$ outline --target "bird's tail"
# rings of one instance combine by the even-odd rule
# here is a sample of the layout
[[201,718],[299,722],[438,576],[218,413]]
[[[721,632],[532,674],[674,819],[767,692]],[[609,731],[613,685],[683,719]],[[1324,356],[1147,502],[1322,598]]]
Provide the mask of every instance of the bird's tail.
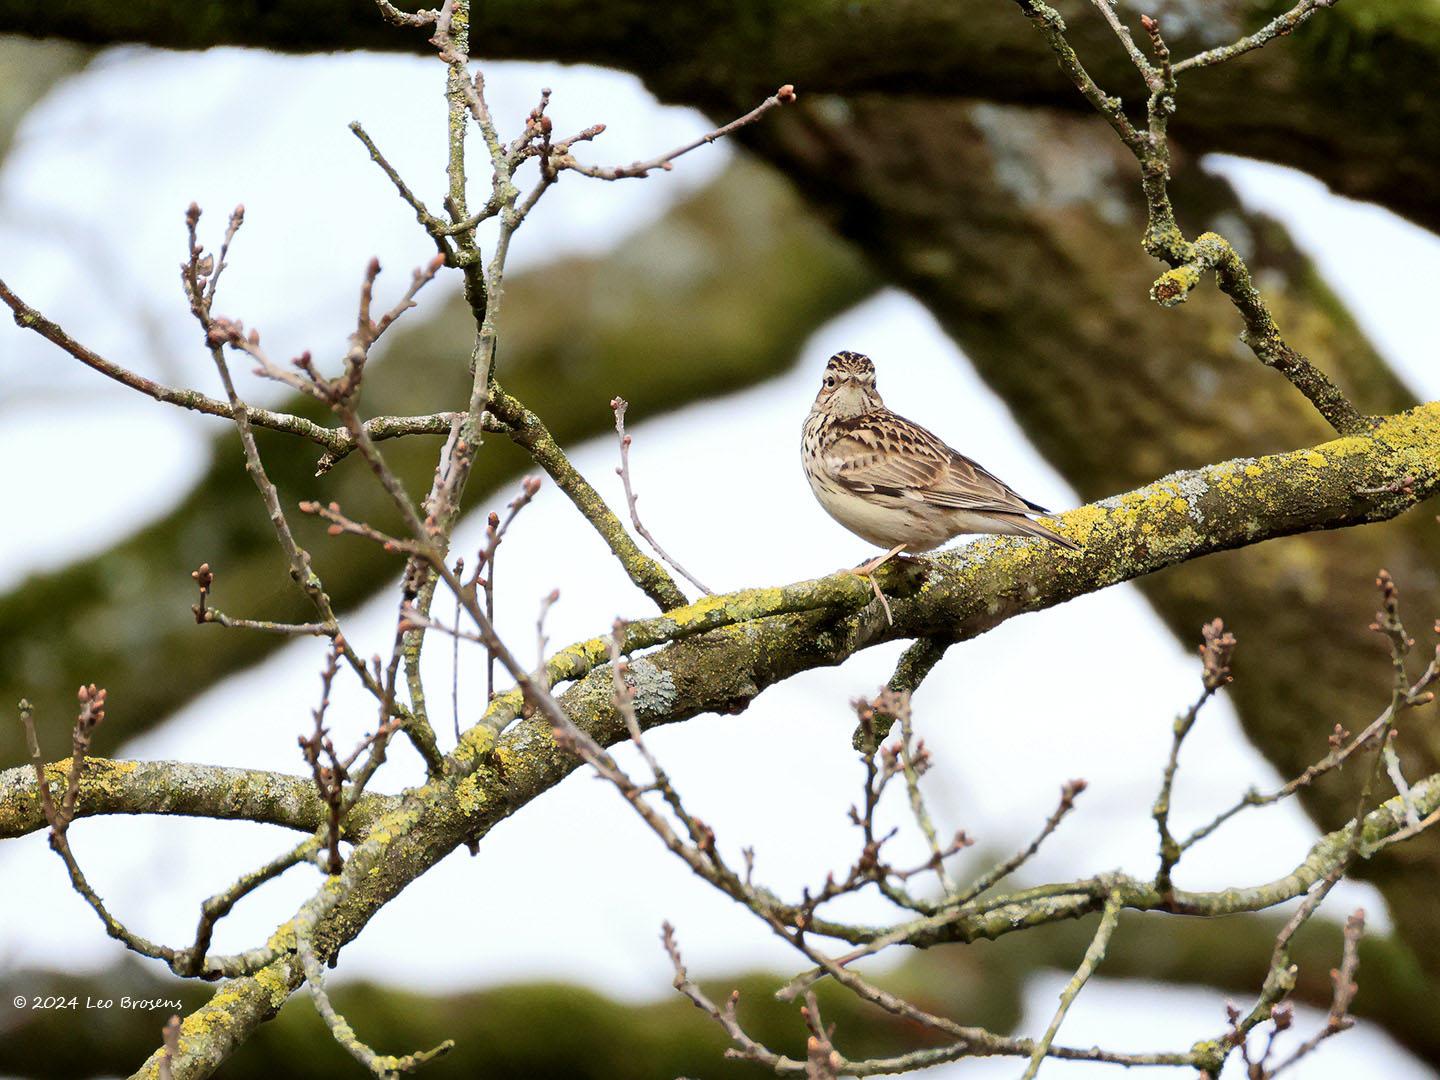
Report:
[[1007,516],[1005,521],[1013,527],[1014,534],[1030,536],[1041,538],[1069,550],[1081,550],[1080,544],[1031,519],[1019,515]]

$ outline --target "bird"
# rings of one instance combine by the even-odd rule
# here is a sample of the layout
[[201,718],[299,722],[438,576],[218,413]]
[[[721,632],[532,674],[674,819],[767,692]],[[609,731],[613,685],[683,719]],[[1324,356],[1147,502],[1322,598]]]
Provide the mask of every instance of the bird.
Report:
[[1080,545],[1030,518],[1049,511],[1022,496],[975,461],[958,452],[926,428],[887,409],[876,388],[875,365],[867,355],[841,350],[828,359],[820,389],[803,426],[802,462],[811,490],[823,508],[841,525],[872,544],[890,550],[854,570],[866,577],[897,554],[928,552],[961,534],[999,534],[1037,537],[1069,550],[1079,550]]

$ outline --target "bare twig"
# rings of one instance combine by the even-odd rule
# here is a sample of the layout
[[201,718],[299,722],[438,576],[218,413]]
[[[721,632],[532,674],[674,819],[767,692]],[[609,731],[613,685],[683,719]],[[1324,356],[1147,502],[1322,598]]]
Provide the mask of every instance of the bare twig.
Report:
[[1228,45],[1210,49],[1178,62],[1173,66],[1176,72],[1222,63],[1264,46],[1276,38],[1290,34],[1318,11],[1333,6],[1336,0],[1301,0],[1294,7],[1273,19],[1257,32]]
[[158,1066],[158,1075],[161,1080],[173,1080],[173,1063],[180,1053],[179,1038],[181,1023],[178,1015],[172,1015],[162,1029],[162,1052]]
[[637,508],[638,497],[632,489],[629,466],[629,450],[632,438],[625,430],[624,423],[625,414],[628,404],[623,398],[616,396],[610,403],[615,416],[615,425],[619,441],[621,463],[615,472],[621,477],[633,525],[656,553],[670,566],[708,596],[713,592],[676,561],[662,548],[640,520]]
[[1159,78],[1159,74],[1136,45],[1130,31],[1120,19],[1117,14],[1112,0],[1092,0],[1094,5],[1108,23],[1133,63],[1153,90]]
[[1171,749],[1163,774],[1161,788],[1151,811],[1159,834],[1159,866],[1156,876],[1156,885],[1163,893],[1172,890],[1171,873],[1186,849],[1172,835],[1169,825],[1173,785],[1178,767],[1180,750],[1200,711],[1215,693],[1232,680],[1230,665],[1236,641],[1233,635],[1225,631],[1222,620],[1216,618],[1202,627],[1203,643],[1200,647],[1203,668],[1201,696],[1174,723]]
[[635,162],[629,165],[605,167],[581,164],[568,154],[570,144],[599,134],[604,128],[590,129],[556,147],[558,155],[553,159],[554,167],[574,171],[590,177],[607,180],[645,177],[653,170],[671,170],[676,159],[693,150],[716,141],[758,120],[772,109],[796,101],[795,87],[786,84],[748,113],[683,145],[649,160]]
[[1050,1049],[1061,1025],[1072,1003],[1104,957],[1118,921],[1121,905],[1113,896],[1106,903],[1099,926],[1077,970],[1060,995],[1060,1003],[1045,1033],[1036,1044],[1021,1080],[1033,1080]]
[[324,969],[316,953],[313,942],[308,934],[296,933],[297,952],[301,959],[314,1006],[336,1042],[377,1077],[392,1077],[399,1073],[412,1071],[448,1052],[454,1045],[454,1041],[449,1038],[431,1049],[400,1056],[380,1055],[359,1039],[350,1025],[334,1008],[324,984]]
[[944,865],[945,850],[942,846],[919,786],[919,779],[931,766],[931,757],[922,739],[917,741],[914,737],[912,712],[909,693],[892,694],[895,703],[891,707],[881,706],[878,711],[896,715],[902,729],[899,757],[904,775],[912,813],[932,853],[932,866],[946,895],[955,892],[955,886]]
[[327,659],[321,674],[322,688],[320,702],[313,712],[314,728],[310,736],[299,736],[299,745],[310,767],[318,794],[329,810],[327,829],[327,872],[332,875],[338,874],[342,865],[340,850],[342,795],[344,782],[347,777],[333,746],[324,723],[326,713],[329,707],[331,690],[338,668],[342,645],[339,641],[327,654]]
[[987,892],[1002,880],[1012,874],[1027,862],[1053,833],[1074,807],[1077,797],[1087,789],[1089,783],[1080,777],[1063,784],[1059,802],[1038,833],[1026,847],[992,868],[970,885],[947,899],[946,906],[953,908],[965,905]]
[[685,606],[686,598],[661,564],[640,550],[619,519],[586,479],[575,468],[538,416],[502,389],[498,383],[491,383],[490,410],[507,428],[511,439],[528,451],[602,538],[633,582],[663,611]]
[[[10,307],[19,326],[32,330],[93,370],[157,401],[233,421],[236,413],[231,403],[213,398],[195,390],[172,388],[140,375],[94,352],[73,338],[60,326],[26,304],[0,280],[0,301]],[[295,435],[313,442],[325,451],[316,475],[326,472],[355,449],[353,439],[345,429],[327,428],[301,416],[247,406],[246,417],[253,426]],[[454,414],[442,412],[428,415],[372,417],[365,422],[366,434],[375,441],[413,435],[444,435],[450,430]],[[493,429],[504,432],[503,425],[496,424]]]

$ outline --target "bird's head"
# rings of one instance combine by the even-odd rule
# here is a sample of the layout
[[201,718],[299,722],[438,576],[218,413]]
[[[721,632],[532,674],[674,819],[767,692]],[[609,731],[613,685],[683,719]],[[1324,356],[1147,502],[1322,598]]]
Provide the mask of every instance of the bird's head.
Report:
[[876,388],[874,363],[866,356],[852,351],[841,351],[833,355],[827,363],[820,390],[815,401],[815,409],[837,417],[856,416],[884,407]]

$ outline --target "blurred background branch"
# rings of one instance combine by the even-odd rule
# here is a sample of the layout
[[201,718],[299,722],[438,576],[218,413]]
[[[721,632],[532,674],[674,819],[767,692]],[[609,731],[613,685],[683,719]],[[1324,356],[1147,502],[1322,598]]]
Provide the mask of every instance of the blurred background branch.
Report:
[[[723,1060],[724,1036],[689,1003],[674,995],[638,1005],[559,983],[503,985],[481,991],[426,995],[361,981],[335,990],[337,1004],[384,1047],[422,1046],[453,1036],[457,1048],[425,1070],[439,1078],[521,1070],[536,1077],[721,1077],[738,1075],[737,1067]],[[1094,930],[1089,922],[1057,925],[960,950],[936,950],[915,954],[880,980],[888,989],[918,997],[937,1010],[966,1015],[997,1031],[1011,1031],[1021,1016],[1023,984],[1038,971],[1069,971]],[[1122,929],[1106,961],[1106,978],[1160,981],[1241,995],[1259,985],[1283,917],[1244,914],[1216,922],[1122,915]],[[32,1060],[26,1045],[48,1046],[47,1078],[77,1080],[110,1070],[116,1061],[138,1061],[153,1049],[156,1036],[133,1016],[99,1013],[80,1026],[68,1012],[28,1012],[0,1046],[0,1070],[22,1075]],[[1421,1057],[1436,1058],[1440,1011],[1434,983],[1416,970],[1403,943],[1369,935],[1360,944],[1365,987],[1354,1012],[1379,1024]],[[302,1070],[324,1073],[345,1061],[304,1001],[290,1005],[226,1062],[226,1077],[263,1079]],[[88,976],[24,969],[0,978],[0,1001],[18,993],[102,998],[181,1000],[187,1013],[207,997],[208,989],[130,961]],[[703,980],[704,989],[720,1000],[738,986],[746,1025],[766,1042],[803,1057],[802,1029],[795,1022],[793,1007],[774,1000],[773,991],[785,978],[776,972],[753,972]],[[856,1051],[880,1054],[913,1043],[914,1029],[875,1010],[858,1008],[846,994],[821,993],[823,1013],[840,1024]],[[1340,950],[1342,926],[1315,919],[1292,951],[1302,974],[1294,996],[1299,1002],[1326,1009],[1332,990],[1327,974]]]

